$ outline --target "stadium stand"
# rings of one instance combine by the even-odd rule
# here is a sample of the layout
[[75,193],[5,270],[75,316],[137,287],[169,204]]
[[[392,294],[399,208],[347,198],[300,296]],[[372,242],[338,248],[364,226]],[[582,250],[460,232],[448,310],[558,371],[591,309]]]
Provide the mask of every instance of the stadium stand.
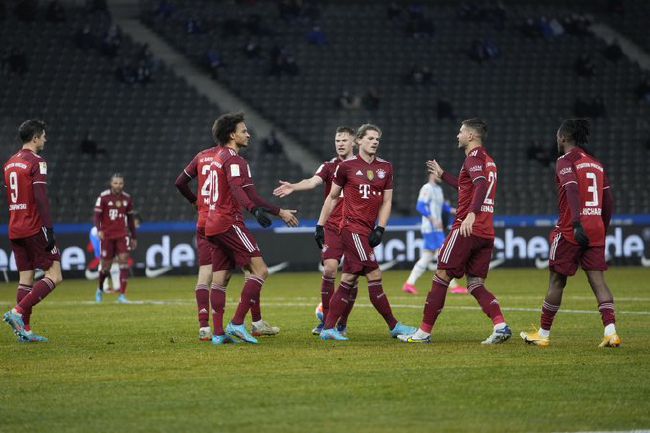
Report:
[[[436,119],[436,100],[444,98],[452,103],[457,119],[478,115],[487,118],[491,129],[488,145],[501,168],[497,214],[553,213],[556,207],[551,170],[527,159],[526,148],[535,140],[551,148],[555,131],[562,118],[573,115],[576,99],[592,100],[603,98],[607,115],[594,121],[594,150],[608,166],[615,186],[619,212],[641,212],[648,207],[649,195],[632,188],[641,182],[647,150],[642,146],[647,130],[638,120],[648,116],[650,109],[634,100],[633,87],[644,73],[627,59],[612,65],[600,55],[605,45],[589,34],[568,33],[568,19],[583,12],[561,4],[539,6],[539,2],[527,2],[498,11],[495,6],[455,5],[420,6],[409,10],[405,7],[389,18],[388,3],[342,2],[304,2],[303,9],[287,14],[286,5],[294,2],[241,2],[234,9],[231,3],[178,0],[171,15],[164,17],[154,12],[157,2],[148,2],[143,10],[143,21],[198,63],[204,64],[208,49],[219,50],[223,63],[217,78],[256,106],[324,158],[331,154],[328,136],[336,125],[373,121],[384,128],[382,155],[395,163],[397,192],[394,203],[398,211],[412,213],[411,207],[423,178],[423,160],[437,156],[445,167],[455,170],[461,159],[454,147],[457,121]],[[376,88],[381,96],[378,109],[341,109],[335,102],[344,90],[361,97],[371,88]],[[526,37],[520,28],[528,18],[537,23],[542,17],[555,18],[567,27],[562,35]],[[279,49],[295,60],[299,73],[270,75],[271,57]],[[427,66],[432,72],[432,85],[409,85],[404,81],[413,66]],[[478,62],[470,58],[470,49],[476,41],[490,44],[497,51],[496,59]],[[585,53],[595,60],[595,72],[592,78],[579,78],[573,71],[576,60]],[[307,35],[316,23],[327,34],[327,45],[310,45]],[[259,57],[250,58],[243,49],[252,38],[260,45]],[[198,19],[201,32],[187,33],[187,22]],[[416,22],[429,22],[430,31],[418,33]]]
[[[551,149],[555,130],[562,119],[573,114],[577,99],[605,101],[606,116],[594,119],[594,150],[609,168],[619,213],[644,213],[650,206],[650,191],[636,187],[644,182],[648,149],[650,106],[635,98],[634,89],[646,74],[631,61],[607,62],[601,53],[605,45],[591,35],[525,36],[521,27],[527,19],[557,18],[559,22],[577,12],[568,6],[522,2],[496,13],[492,6],[463,8],[448,3],[412,9],[400,9],[389,19],[388,2],[305,2],[302,9],[286,8],[294,2],[142,1],[142,21],[197,63],[208,67],[208,49],[217,52],[220,64],[213,76],[325,160],[332,156],[332,134],[337,125],[358,125],[369,120],[384,129],[382,155],[394,163],[396,171],[395,212],[411,215],[418,189],[425,179],[423,160],[436,157],[446,169],[457,170],[462,157],[455,148],[458,119],[479,115],[490,122],[489,148],[500,168],[497,214],[553,214],[557,210],[551,168],[530,160],[527,151],[533,142]],[[105,12],[92,12],[66,7],[66,22],[46,21],[44,7],[33,22],[19,21],[12,12],[18,1],[6,1],[7,16],[0,27],[0,45],[7,54],[13,46],[25,52],[28,67],[23,78],[7,72],[3,63],[0,91],[0,133],[3,159],[11,153],[17,125],[28,117],[42,117],[52,125],[45,155],[51,166],[51,194],[57,222],[90,222],[92,204],[113,170],[123,172],[145,220],[190,220],[194,215],[172,188],[173,178],[196,151],[210,143],[209,129],[215,117],[228,107],[217,107],[192,89],[164,65],[153,62],[152,82],[128,84],[116,80],[116,69],[137,59],[143,48],[124,36],[116,56],[103,55],[100,48],[81,49],[74,41],[74,33],[88,23],[95,39],[100,41],[112,23]],[[252,149],[252,166],[260,191],[268,197],[278,178],[297,180],[307,175],[284,154],[264,154]],[[321,194],[294,194],[286,203],[301,210],[301,217],[316,218],[322,202]],[[108,158],[81,153],[78,145],[88,132],[108,153]],[[591,78],[578,77],[573,70],[577,58],[586,53],[594,60],[594,74]],[[408,84],[414,67],[430,69],[431,83]],[[337,104],[343,90],[359,97],[360,107],[344,109]],[[437,101],[450,101],[455,119],[437,120]],[[308,36],[316,24],[327,35],[325,45],[309,43]],[[471,56],[477,42],[496,57],[478,61]],[[362,98],[372,89],[376,89],[378,99]],[[244,49],[250,44],[259,46],[252,55]]]

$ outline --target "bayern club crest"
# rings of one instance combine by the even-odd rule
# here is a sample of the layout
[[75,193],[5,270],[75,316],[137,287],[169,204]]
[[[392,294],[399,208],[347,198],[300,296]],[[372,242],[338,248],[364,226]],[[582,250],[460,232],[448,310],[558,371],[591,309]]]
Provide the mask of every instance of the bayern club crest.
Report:
[[380,168],[377,172],[377,175],[379,179],[384,179],[386,175],[386,174],[385,170],[381,169]]
[[328,245],[327,244],[323,244],[322,253],[325,253],[327,251],[328,247]]
[[369,255],[369,257],[370,261],[375,262],[376,260],[376,256],[375,258],[374,252],[371,252]]

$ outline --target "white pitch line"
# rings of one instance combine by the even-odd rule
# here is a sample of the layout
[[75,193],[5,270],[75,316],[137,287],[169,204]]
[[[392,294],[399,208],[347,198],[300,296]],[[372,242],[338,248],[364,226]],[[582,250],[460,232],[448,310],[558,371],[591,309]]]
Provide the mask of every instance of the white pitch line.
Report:
[[[169,305],[184,306],[195,305],[195,303],[189,300],[179,299],[171,299],[169,300],[144,300],[130,301],[130,304],[137,305]],[[315,301],[307,302],[300,302],[301,299],[296,299],[296,302],[277,302],[271,301],[263,302],[263,307],[315,307]],[[46,305],[67,305],[71,306],[80,305],[93,305],[97,303],[93,301],[47,301]],[[504,307],[501,309],[505,311],[522,312],[540,312],[542,307],[531,308]],[[584,310],[560,309],[560,312],[571,314],[600,314],[597,310]],[[391,304],[394,308],[417,309],[423,309],[423,304]],[[482,309],[477,306],[451,306],[447,305],[444,309],[461,310],[468,310],[475,311]],[[650,316],[650,311],[615,311],[618,314]],[[372,304],[366,303],[355,303],[355,308],[374,308]],[[239,302],[233,299],[228,302],[228,304],[235,305]],[[115,304],[118,302],[113,302],[107,301],[106,304]]]

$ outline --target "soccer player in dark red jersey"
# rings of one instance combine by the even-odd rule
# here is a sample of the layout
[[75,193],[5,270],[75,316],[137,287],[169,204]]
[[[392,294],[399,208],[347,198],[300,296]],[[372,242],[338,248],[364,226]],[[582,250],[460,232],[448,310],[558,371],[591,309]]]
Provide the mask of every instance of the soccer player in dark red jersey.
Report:
[[[343,199],[343,217],[339,225],[339,232],[343,247],[344,262],[340,285],[332,297],[329,311],[325,319],[325,325],[319,336],[324,340],[349,340],[335,328],[339,320],[347,308],[353,290],[360,275],[365,275],[368,281],[369,295],[371,302],[387,323],[392,337],[413,333],[416,329],[402,324],[394,317],[390,304],[382,286],[382,273],[376,260],[373,248],[381,243],[381,239],[391,212],[393,189],[393,173],[392,164],[376,156],[382,131],[376,125],[364,124],[357,131],[356,138],[359,149],[358,155],[340,163],[336,169],[330,192],[326,199],[317,226],[324,226],[334,210],[339,200]],[[322,239],[317,228],[316,237]]]
[[[178,190],[198,211],[196,239],[198,255],[199,268],[195,295],[197,304],[199,327],[199,340],[204,341],[212,341],[212,334],[209,322],[210,296],[210,288],[212,281],[212,253],[213,247],[205,235],[205,227],[209,210],[209,198],[211,187],[210,165],[214,161],[219,146],[215,146],[199,152],[178,176],[175,183]],[[277,335],[281,329],[271,325],[262,319],[260,303],[258,302],[251,307],[252,321],[252,332],[253,336],[268,335]],[[197,191],[196,195],[189,189],[189,182],[197,177]]]
[[498,344],[507,341],[513,334],[506,323],[497,299],[484,285],[484,281],[487,276],[494,243],[494,232],[493,219],[497,181],[497,166],[482,144],[487,137],[487,125],[482,119],[474,118],[463,121],[457,136],[459,149],[463,150],[466,156],[458,178],[443,170],[435,160],[426,162],[428,169],[452,186],[458,188],[458,207],[455,221],[439,253],[438,268],[433,278],[432,287],[428,294],[420,327],[414,334],[400,337],[401,341],[412,343],[430,343],[433,325],[444,307],[449,282],[453,278],[459,278],[467,274],[467,289],[476,299],[484,312],[493,322],[493,333],[481,344]]
[[[324,226],[317,226],[316,241],[322,252],[321,257],[323,265],[323,272],[321,290],[322,320],[312,331],[312,335],[319,335],[323,328],[325,319],[329,310],[330,301],[334,291],[336,277],[339,264],[343,256],[343,246],[339,231],[339,226],[342,219],[343,200],[339,200]],[[321,184],[325,184],[324,193],[325,198],[329,195],[336,169],[340,163],[354,156],[355,132],[352,128],[342,126],[337,128],[335,135],[335,149],[337,156],[321,164],[312,177],[296,183],[290,183],[282,180],[278,181],[281,185],[273,191],[275,196],[285,197],[296,191],[312,190]],[[343,335],[347,335],[347,320],[355,302],[358,290],[357,284],[351,289],[347,307],[337,324],[337,329]]]
[[[205,227],[205,234],[214,247],[212,251],[212,271],[211,302],[213,314],[214,335],[212,341],[218,345],[235,341],[233,337],[256,345],[257,339],[248,333],[244,324],[245,316],[252,307],[260,302],[260,293],[269,271],[255,239],[245,225],[241,211],[242,207],[252,213],[263,228],[272,224],[266,212],[279,216],[289,227],[298,226],[298,221],[294,214],[296,210],[282,209],[267,202],[257,193],[252,179],[249,164],[239,155],[240,149],[248,147],[250,138],[244,119],[244,113],[227,113],[217,119],[212,129],[215,142],[220,144],[210,167],[209,211]],[[223,322],[226,294],[226,289],[231,273],[234,268],[242,268],[250,273],[244,284],[239,304],[233,318],[224,331]]]
[[[10,325],[21,342],[47,342],[47,338],[37,335],[31,330],[30,321],[33,307],[45,298],[62,280],[60,252],[56,246],[52,221],[50,213],[50,205],[47,195],[47,163],[39,154],[43,149],[47,140],[46,135],[46,124],[39,120],[27,120],[19,126],[19,136],[22,143],[22,149],[12,156],[4,166],[4,179],[7,190],[10,216],[9,225],[9,237],[19,273],[19,283],[17,293],[17,305],[4,315],[4,321]],[[42,279],[34,284],[34,274],[36,268],[41,269],[46,273]]]
[[590,133],[588,120],[583,119],[568,119],[563,122],[557,132],[558,150],[561,155],[557,160],[555,181],[558,189],[559,209],[559,221],[550,236],[549,268],[550,272],[549,287],[542,308],[540,329],[529,333],[521,332],[521,336],[527,343],[547,347],[550,343],[550,331],[554,318],[560,307],[564,288],[568,277],[575,274],[580,265],[585,272],[592,290],[596,297],[604,328],[604,338],[598,347],[617,347],[622,343],[615,328],[615,312],[613,296],[605,281],[604,272],[607,268],[605,257],[605,239],[613,211],[613,199],[608,178],[602,163],[591,154],[586,147]]
[[129,275],[129,252],[137,247],[136,232],[133,207],[133,201],[130,195],[124,192],[124,178],[121,174],[117,173],[111,177],[110,188],[102,192],[96,200],[94,211],[94,223],[98,230],[98,236],[100,240],[101,254],[101,269],[99,273],[98,286],[96,294],[96,302],[103,302],[103,288],[106,277],[110,275],[110,269],[114,258],[117,257],[120,270],[120,294],[118,298],[118,303],[129,303],[126,294]]

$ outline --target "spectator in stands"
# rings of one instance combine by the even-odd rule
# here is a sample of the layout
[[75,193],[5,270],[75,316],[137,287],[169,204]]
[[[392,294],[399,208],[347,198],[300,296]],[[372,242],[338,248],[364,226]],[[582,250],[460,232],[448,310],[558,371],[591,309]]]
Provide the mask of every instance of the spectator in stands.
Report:
[[617,40],[614,40],[606,46],[603,50],[603,55],[610,61],[615,63],[619,61],[623,56],[623,52]]
[[576,60],[574,64],[574,69],[576,74],[580,77],[591,77],[595,75],[595,69],[596,67],[592,57],[588,53],[583,53]]
[[122,41],[122,33],[121,29],[118,25],[114,24],[109,27],[102,39],[101,46],[101,52],[105,55],[110,58],[114,58],[117,54],[121,45]]
[[486,38],[482,40],[474,40],[470,49],[469,54],[470,58],[475,61],[479,63],[489,60],[495,59],[499,57],[501,52],[498,46],[489,38]]
[[258,58],[260,54],[261,50],[259,43],[255,37],[250,37],[246,43],[244,47],[244,53],[249,59]]
[[555,36],[553,30],[549,21],[545,16],[543,16],[538,19],[537,25],[542,36],[544,38],[547,40],[552,40]]
[[26,22],[31,22],[35,21],[38,9],[38,0],[19,0],[15,7],[14,12],[19,21]]
[[285,48],[275,45],[271,51],[271,65],[269,71],[269,75],[274,76],[280,76],[284,74],[294,76],[299,74],[299,68],[294,58]]
[[170,1],[166,0],[160,0],[157,5],[156,9],[154,11],[154,16],[159,17],[166,19],[170,18],[176,10],[176,6]]
[[10,75],[16,74],[22,79],[28,71],[28,67],[27,58],[25,53],[22,49],[14,47],[11,48],[7,57],[7,68]]
[[95,43],[95,38],[91,31],[91,28],[89,24],[85,24],[83,28],[80,28],[75,32],[74,39],[76,46],[81,49],[86,50],[94,47]]
[[284,68],[287,74],[291,76],[295,76],[299,75],[300,71],[299,67],[294,56],[292,54],[288,54],[286,57],[286,62]]
[[339,108],[353,110],[359,109],[361,106],[361,98],[356,95],[352,95],[348,90],[344,90],[338,98],[337,100],[337,104]]
[[186,33],[189,34],[200,34],[204,33],[201,22],[198,18],[192,17],[191,17],[187,19],[185,27],[186,29]]
[[80,143],[80,150],[82,154],[87,154],[91,156],[94,161],[96,159],[97,155],[101,155],[108,156],[107,150],[103,148],[98,146],[98,143],[94,140],[92,138],[90,131],[87,131],[85,136]]
[[328,41],[327,40],[327,36],[319,26],[314,26],[307,36],[307,42],[312,45],[321,46],[327,45]]
[[552,18],[549,22],[549,26],[551,30],[552,38],[556,38],[563,35],[565,32],[563,25],[555,18]]
[[578,36],[583,35],[588,35],[590,31],[590,27],[592,23],[592,19],[586,15],[582,15],[574,13],[567,18],[563,20],[563,25],[567,33],[569,34]]
[[50,0],[50,1],[47,7],[46,14],[46,20],[49,22],[57,23],[66,21],[66,16],[64,8],[58,0]]
[[152,81],[152,71],[151,69],[144,60],[140,60],[137,66],[135,79],[137,83],[145,85]]
[[433,82],[433,78],[431,70],[428,66],[421,66],[413,65],[411,69],[407,75],[406,80],[407,84],[418,86],[419,85],[428,85]]
[[270,134],[262,140],[262,148],[266,154],[280,154],[283,150],[283,146],[279,139],[277,138],[275,130],[271,130]]
[[375,87],[370,87],[362,98],[362,104],[364,108],[370,111],[374,111],[379,109],[380,104],[381,100],[381,97],[378,91]]
[[219,69],[224,67],[225,65],[223,62],[221,54],[216,48],[212,48],[207,51],[206,57],[207,59],[207,64],[213,78],[217,80]]
[[641,101],[650,104],[650,76],[645,76],[639,84],[636,89],[636,95],[639,101]]
[[131,65],[127,60],[123,60],[120,66],[116,70],[116,78],[121,82],[125,84],[135,84],[136,80],[136,72]]
[[440,122],[440,120],[449,119],[455,122],[456,117],[453,106],[451,102],[445,98],[439,98],[437,102],[437,118]]

